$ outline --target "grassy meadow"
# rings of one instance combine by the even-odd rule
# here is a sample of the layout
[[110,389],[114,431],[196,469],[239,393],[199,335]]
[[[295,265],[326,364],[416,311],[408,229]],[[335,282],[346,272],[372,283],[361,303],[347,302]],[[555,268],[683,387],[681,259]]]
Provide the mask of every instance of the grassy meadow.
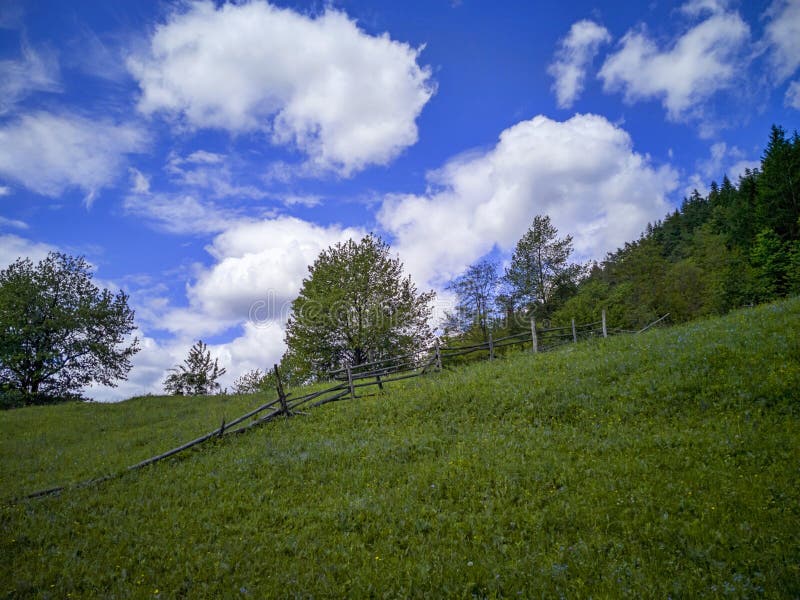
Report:
[[[459,597],[671,597],[794,598],[800,591],[800,298],[682,326],[578,344],[547,354],[519,353],[388,386],[383,393],[313,409],[308,415],[279,420],[243,435],[225,438],[137,472],[47,498],[2,503],[0,519],[0,595],[8,597],[72,598]],[[261,403],[261,397],[141,398],[114,405],[77,404],[19,409],[0,413],[0,498],[8,499],[48,487],[116,471],[205,432]]]

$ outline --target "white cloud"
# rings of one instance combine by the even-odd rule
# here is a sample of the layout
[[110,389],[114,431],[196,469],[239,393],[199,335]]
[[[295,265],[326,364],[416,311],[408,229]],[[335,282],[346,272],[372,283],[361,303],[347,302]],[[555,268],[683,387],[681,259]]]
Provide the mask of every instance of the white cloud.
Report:
[[225,156],[199,150],[184,158],[172,153],[165,168],[174,183],[188,189],[178,192],[152,191],[149,178],[135,168],[130,168],[131,192],[123,199],[124,212],[130,216],[143,218],[159,230],[174,234],[203,235],[219,233],[238,223],[274,216],[274,211],[264,207],[233,206],[216,201],[233,196],[240,198],[263,198],[270,195],[250,186],[238,186],[233,183],[234,177],[231,173]]
[[395,195],[386,199],[378,216],[383,227],[394,235],[396,249],[417,283],[439,286],[496,245],[503,251],[510,251],[537,214],[549,214],[562,235],[573,234],[577,253],[586,258],[599,258],[641,233],[648,222],[662,217],[668,208],[665,196],[676,187],[677,174],[669,167],[654,168],[647,157],[634,152],[629,135],[599,115],[578,115],[560,123],[541,116],[521,122],[502,132],[496,146],[489,151],[472,153],[452,160],[431,176],[431,189],[425,195]]
[[796,0],[774,0],[767,12],[768,23],[765,27],[765,40],[769,47],[770,52],[769,57],[773,72],[778,81],[783,81],[792,75],[800,65],[800,2]]
[[238,178],[232,173],[229,159],[224,155],[198,150],[184,158],[172,152],[166,166],[166,171],[171,177],[173,182],[180,185],[198,188],[216,198],[236,197],[240,198],[261,199],[269,196],[266,192],[254,186],[237,185],[233,182]]
[[728,0],[690,0],[682,5],[680,8],[681,12],[691,17],[696,17],[705,13],[717,14],[725,12],[728,8],[729,2]]
[[307,155],[312,166],[348,175],[371,164],[386,164],[418,139],[415,120],[434,92],[429,69],[417,65],[419,50],[390,39],[388,35],[372,36],[365,33],[343,13],[330,8],[314,19],[258,0],[245,4],[225,4],[216,9],[211,2],[193,3],[186,12],[173,14],[152,36],[148,55],[129,58],[128,65],[143,91],[138,107],[146,114],[162,111],[181,117],[187,126],[222,128],[232,132],[269,131],[274,143],[296,147]]
[[150,193],[149,187],[142,191],[136,191],[144,184],[136,177],[133,192],[125,197],[123,205],[126,214],[147,220],[157,229],[170,233],[196,235],[204,235],[216,233],[224,230],[232,224],[244,218],[242,212],[233,208],[224,208],[198,198],[194,193]]
[[203,270],[189,290],[190,305],[204,314],[223,319],[233,319],[241,322],[251,317],[260,322],[283,321],[288,315],[288,304],[297,296],[308,268],[323,250],[332,245],[352,238],[359,239],[366,233],[358,228],[344,228],[338,225],[322,226],[292,217],[283,216],[276,218],[236,224],[217,236],[207,249],[216,262],[211,268]]
[[227,373],[220,381],[222,386],[231,389],[234,381],[245,372],[255,369],[259,369],[263,372],[270,370],[274,364],[278,364],[285,350],[284,337],[284,328],[282,323],[274,323],[268,328],[255,326],[251,323],[246,323],[243,328],[243,334],[230,342],[216,345],[210,348],[213,355],[218,357],[221,365],[226,367]]
[[54,54],[46,51],[35,51],[28,43],[23,43],[21,50],[23,56],[18,60],[4,60],[0,61],[0,114],[1,115],[11,110],[15,104],[31,93],[39,91],[50,92],[61,92],[60,78],[58,62]]
[[145,175],[135,168],[130,168],[129,171],[133,184],[132,191],[137,194],[146,194],[150,192],[150,181]]
[[11,193],[11,188],[7,186],[0,186],[0,197],[10,195]]
[[55,247],[44,243],[36,242],[18,236],[13,234],[0,234],[0,268],[5,268],[19,258],[29,258],[35,262],[45,258],[50,251],[56,251]]
[[587,69],[602,44],[610,42],[611,37],[607,29],[590,20],[581,20],[572,25],[567,36],[560,40],[554,61],[548,68],[548,73],[555,78],[553,89],[556,94],[558,106],[562,108],[569,108],[581,93]]
[[90,205],[99,190],[112,183],[119,173],[125,161],[125,154],[140,152],[146,147],[147,139],[144,133],[132,125],[68,115],[58,115],[42,112],[25,115],[0,127],[0,174],[21,184],[34,192],[47,196],[56,197],[69,187],[78,187],[86,193],[86,202]]
[[287,206],[293,206],[300,205],[308,208],[312,208],[321,204],[323,200],[321,196],[313,194],[302,194],[294,195],[290,194],[282,197],[282,202]]
[[599,73],[606,91],[623,91],[627,102],[660,98],[669,118],[681,121],[698,110],[699,106],[717,92],[729,88],[743,71],[747,61],[743,54],[748,42],[750,33],[748,26],[737,13],[715,13],[686,32],[667,49],[660,49],[643,28],[639,31],[631,30],[621,40],[619,50],[607,58]]
[[785,104],[800,111],[800,81],[794,81],[790,83],[787,89],[785,97]]
[[9,227],[17,229],[28,229],[28,224],[20,220],[5,218],[7,217],[0,216],[0,227]]

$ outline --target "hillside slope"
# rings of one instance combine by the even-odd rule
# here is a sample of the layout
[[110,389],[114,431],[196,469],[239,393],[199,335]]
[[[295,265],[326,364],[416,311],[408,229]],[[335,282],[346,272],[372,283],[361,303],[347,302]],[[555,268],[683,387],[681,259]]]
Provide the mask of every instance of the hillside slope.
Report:
[[[305,416],[281,421],[95,487],[68,491],[60,496],[4,506],[0,513],[0,592],[12,596],[96,597],[475,596],[746,596],[791,597],[800,594],[800,300],[796,299],[674,328],[588,343],[545,355],[520,354],[419,379],[376,396],[322,407]],[[3,454],[3,488],[15,487],[5,463],[15,458]],[[3,427],[19,443],[33,428]],[[66,443],[96,447],[96,442],[78,439]]]

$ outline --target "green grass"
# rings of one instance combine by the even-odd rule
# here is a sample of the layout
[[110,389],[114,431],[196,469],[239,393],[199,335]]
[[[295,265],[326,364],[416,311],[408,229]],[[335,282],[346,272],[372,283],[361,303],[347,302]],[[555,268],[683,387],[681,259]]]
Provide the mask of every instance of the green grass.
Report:
[[[0,593],[12,597],[528,597],[799,597],[800,586],[800,300],[796,299],[679,327],[582,344],[544,355],[519,354],[414,380],[374,397],[324,406],[303,417],[280,420],[248,434],[222,440],[154,466],[93,487],[67,491],[59,496],[13,504],[0,508]],[[111,406],[71,405],[10,411],[0,414],[3,497],[117,469],[207,430],[258,402],[251,398],[166,399],[146,398]]]

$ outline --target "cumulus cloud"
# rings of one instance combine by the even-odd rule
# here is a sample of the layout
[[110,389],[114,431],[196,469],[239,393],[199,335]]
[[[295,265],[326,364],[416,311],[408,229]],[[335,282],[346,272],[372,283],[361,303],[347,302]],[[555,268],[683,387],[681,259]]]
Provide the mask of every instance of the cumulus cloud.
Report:
[[17,60],[0,60],[0,106],[0,115],[8,112],[18,102],[31,93],[40,91],[49,92],[61,92],[59,66],[56,57],[51,52],[34,50],[30,45],[24,42],[21,49],[22,57]]
[[611,41],[611,37],[607,29],[590,20],[581,20],[572,25],[567,36],[560,41],[556,53],[554,62],[548,67],[548,73],[555,78],[553,89],[556,94],[558,106],[562,108],[570,108],[582,91],[587,68],[599,50],[600,46]]
[[288,304],[297,296],[308,268],[323,250],[338,242],[360,238],[366,233],[358,228],[345,228],[337,225],[321,226],[294,217],[283,216],[271,219],[240,223],[229,228],[217,236],[207,249],[216,262],[211,268],[203,270],[189,290],[190,303],[203,313],[224,319],[244,320],[250,318],[265,324],[271,321],[282,322],[288,315]]
[[584,258],[600,258],[640,233],[649,221],[662,217],[667,210],[666,194],[677,187],[677,173],[668,166],[654,167],[646,156],[634,152],[630,135],[598,115],[577,115],[567,121],[559,122],[540,116],[519,123],[502,132],[495,147],[485,152],[475,152],[453,159],[431,176],[430,190],[425,195],[394,195],[386,199],[378,215],[380,224],[395,237],[394,245],[415,280],[439,286],[496,246],[505,251],[510,251],[538,214],[549,214],[561,233],[574,235],[576,251]]
[[800,65],[800,3],[796,0],[774,0],[766,14],[768,21],[765,27],[765,40],[769,48],[769,58],[774,74],[778,81],[783,81],[792,75]]
[[37,242],[12,234],[0,234],[0,268],[5,268],[19,258],[29,258],[35,262],[45,258],[50,251],[55,251],[56,248],[48,244]]
[[714,12],[711,16],[690,29],[667,48],[660,48],[644,28],[629,31],[621,40],[619,49],[606,59],[599,73],[606,92],[622,91],[627,102],[651,99],[660,99],[669,117],[674,120],[682,120],[693,114],[703,102],[719,91],[730,87],[748,62],[744,55],[750,36],[749,27],[737,13]]
[[143,151],[147,143],[147,136],[135,126],[65,114],[60,115],[44,112],[30,113],[0,126],[0,175],[13,180],[35,192],[47,196],[56,197],[69,187],[77,187],[85,191],[87,206],[91,203],[100,189],[112,183],[122,169],[127,154]]
[[420,51],[385,35],[369,36],[342,12],[329,8],[318,17],[310,17],[258,1],[245,4],[225,4],[217,8],[210,2],[193,3],[185,12],[175,13],[153,32],[148,54],[129,58],[128,68],[138,81],[142,92],[138,109],[147,114],[161,111],[180,117],[183,124],[196,128],[221,128],[234,133],[268,131],[274,144],[293,146],[306,154],[313,167],[348,175],[371,164],[387,164],[405,148],[415,143],[418,135],[415,120],[434,92],[429,69],[416,64]]
[[233,383],[241,374],[254,369],[259,369],[263,372],[270,370],[274,364],[278,364],[285,350],[283,323],[276,323],[270,328],[261,327],[249,322],[244,325],[242,335],[227,343],[215,345],[210,349],[213,355],[218,357],[221,365],[225,365],[228,371],[220,381],[222,386],[232,388]]

